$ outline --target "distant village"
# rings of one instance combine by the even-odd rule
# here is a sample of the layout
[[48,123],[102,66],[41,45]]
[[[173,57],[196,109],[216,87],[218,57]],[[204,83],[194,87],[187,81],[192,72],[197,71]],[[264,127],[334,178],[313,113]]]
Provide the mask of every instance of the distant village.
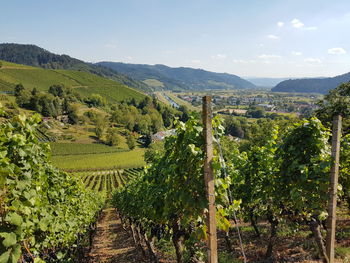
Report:
[[[289,97],[287,98],[281,95],[275,96],[273,94],[268,96],[256,95],[241,95],[233,96],[213,95],[213,105],[218,109],[223,110],[229,112],[234,110],[230,109],[223,109],[226,107],[253,106],[260,107],[269,112],[284,113],[290,112],[301,113],[314,110],[318,108],[316,104],[316,97],[311,95],[304,95],[309,97],[307,99],[303,100],[298,97],[294,100]],[[199,106],[202,102],[202,95],[184,95],[180,94],[176,95],[181,99],[190,103],[194,106]],[[236,110],[235,113],[244,114],[246,110]]]

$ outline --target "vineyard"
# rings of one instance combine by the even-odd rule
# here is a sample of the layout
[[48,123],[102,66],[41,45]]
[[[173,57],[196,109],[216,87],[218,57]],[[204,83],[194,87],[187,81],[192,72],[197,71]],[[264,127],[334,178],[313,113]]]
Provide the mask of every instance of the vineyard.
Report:
[[[336,256],[346,262],[350,256],[350,131],[345,128],[342,138],[337,141],[338,159],[333,157],[333,136],[324,116],[292,121],[279,120],[259,123],[259,128],[251,139],[241,144],[225,135],[220,116],[212,117],[210,111],[202,120],[191,116],[187,122],[174,121],[175,134],[166,138],[163,149],[154,151],[150,163],[124,169],[109,160],[108,155],[125,154],[130,152],[105,153],[105,146],[80,146],[85,154],[77,154],[75,147],[67,148],[71,155],[65,156],[64,145],[57,145],[58,157],[71,158],[72,167],[63,172],[52,165],[49,144],[41,143],[37,135],[40,118],[36,114],[31,117],[16,116],[1,124],[0,136],[0,263],[81,262],[90,255],[90,262],[108,262],[114,257],[100,256],[107,238],[109,246],[115,246],[115,235],[125,235],[133,245],[128,248],[153,263],[165,262],[191,263],[214,262],[305,262],[316,260],[329,261],[325,239],[333,228],[329,227],[329,191],[332,187],[330,175],[339,159],[339,186],[333,187],[338,193],[332,195],[339,207],[332,210],[339,219],[334,243]],[[96,167],[98,157],[110,166]],[[85,156],[84,165],[77,165],[81,156]],[[106,220],[114,225],[105,225]]]
[[86,188],[94,191],[111,193],[112,192],[119,187],[121,187],[128,183],[131,180],[135,179],[138,175],[144,168],[131,168],[129,169],[104,170],[91,172],[92,171],[85,171],[74,173],[73,174],[80,177],[82,181]]

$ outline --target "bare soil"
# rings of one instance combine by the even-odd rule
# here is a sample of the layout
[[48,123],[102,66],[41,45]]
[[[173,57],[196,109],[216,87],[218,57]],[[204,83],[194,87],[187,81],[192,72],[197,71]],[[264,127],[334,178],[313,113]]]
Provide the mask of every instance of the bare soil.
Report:
[[118,263],[130,263],[143,262],[140,253],[136,249],[133,240],[123,228],[121,222],[114,208],[108,208],[103,210],[100,218],[97,224],[97,229],[95,235],[93,239],[93,245],[90,253],[89,254],[89,263],[105,263],[109,262]]

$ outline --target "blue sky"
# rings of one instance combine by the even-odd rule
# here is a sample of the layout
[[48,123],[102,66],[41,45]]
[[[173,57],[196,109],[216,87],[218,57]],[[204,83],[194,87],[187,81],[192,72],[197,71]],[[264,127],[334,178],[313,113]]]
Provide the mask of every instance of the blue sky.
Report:
[[132,63],[161,64],[172,66],[186,66],[220,72],[234,73],[240,76],[277,77],[293,77],[332,76],[350,72],[350,0],[325,1],[321,0],[188,0],[65,0],[56,1],[44,0],[0,0],[0,42],[28,43],[37,45],[55,53],[68,55],[91,62],[104,61],[119,61]]

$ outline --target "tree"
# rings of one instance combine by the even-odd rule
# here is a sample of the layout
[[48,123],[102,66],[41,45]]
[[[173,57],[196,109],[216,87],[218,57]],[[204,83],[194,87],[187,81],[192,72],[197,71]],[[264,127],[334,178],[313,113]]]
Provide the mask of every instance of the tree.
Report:
[[78,110],[76,105],[68,104],[67,107],[68,105],[67,113],[69,122],[72,124],[77,124],[79,122],[79,118],[77,114],[77,110]]
[[318,104],[319,108],[316,112],[316,116],[328,127],[332,127],[333,116],[338,115],[338,114],[343,116],[343,129],[345,134],[350,133],[350,118],[348,117],[350,114],[350,82],[342,84],[335,89],[329,91],[328,95],[325,95],[324,99],[319,101]]
[[226,116],[224,119],[224,121],[223,126],[224,124],[226,134],[229,134],[236,137],[243,138],[244,138],[245,133],[242,127],[242,123],[237,119],[230,116]]
[[118,146],[121,142],[121,137],[118,133],[118,130],[115,128],[109,128],[107,131],[106,139],[106,143],[111,146]]
[[106,122],[104,120],[98,119],[96,122],[95,128],[94,132],[95,130],[96,137],[100,140],[101,140],[104,134],[104,133],[106,126]]
[[65,95],[64,87],[61,85],[54,85],[50,86],[50,87],[48,92],[52,94],[53,96],[64,97]]
[[185,106],[182,105],[177,109],[182,113],[180,117],[180,121],[185,122],[189,119],[190,114],[188,108]]
[[250,107],[246,113],[246,116],[254,118],[262,118],[264,117],[266,113],[265,114],[265,109],[264,109],[260,107]]
[[127,140],[127,144],[130,150],[133,150],[136,146],[136,140],[134,136],[130,133],[129,133],[126,138]]
[[107,103],[105,98],[98,94],[92,94],[89,98],[85,99],[85,102],[91,107],[101,107],[106,105],[106,103]]
[[20,93],[21,91],[25,89],[23,85],[21,84],[17,84],[14,89],[14,95],[17,97]]
[[30,106],[31,93],[27,90],[23,88],[24,89],[20,88],[24,86],[19,86],[19,87],[16,92],[15,90],[16,98],[16,103],[21,107],[22,107],[26,108]]

